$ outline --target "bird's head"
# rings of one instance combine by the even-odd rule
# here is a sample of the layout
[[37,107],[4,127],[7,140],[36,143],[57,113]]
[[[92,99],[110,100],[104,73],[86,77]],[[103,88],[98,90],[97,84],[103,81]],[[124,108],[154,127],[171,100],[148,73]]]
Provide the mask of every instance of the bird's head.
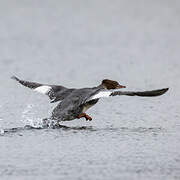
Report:
[[126,86],[121,85],[116,81],[111,80],[107,79],[104,79],[102,82],[102,86],[106,89],[110,90],[111,89],[115,89],[126,88]]

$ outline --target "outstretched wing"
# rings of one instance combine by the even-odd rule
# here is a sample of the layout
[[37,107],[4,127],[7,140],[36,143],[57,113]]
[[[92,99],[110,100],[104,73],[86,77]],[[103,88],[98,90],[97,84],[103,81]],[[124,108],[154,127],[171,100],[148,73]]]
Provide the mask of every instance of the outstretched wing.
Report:
[[149,91],[144,91],[140,92],[140,91],[135,92],[131,91],[118,91],[112,92],[110,96],[123,95],[131,96],[135,96],[150,97],[158,96],[162,95],[167,92],[169,88],[164,88],[162,89],[155,90]]
[[51,103],[56,102],[62,100],[70,94],[74,89],[69,89],[63,86],[55,85],[50,85],[44,84],[33,82],[32,82],[21,80],[15,76],[12,76],[11,78],[17,81],[21,84],[35,91],[43,94],[48,95],[49,99],[50,97]]
[[138,92],[132,91],[117,91],[111,92],[113,91],[106,91],[108,90],[104,91],[105,90],[101,91],[100,91],[96,94],[92,96],[87,100],[89,101],[94,99],[98,99],[103,97],[107,97],[120,95],[135,96],[149,97],[158,96],[162,95],[167,92],[169,88],[163,88],[165,89],[161,89],[149,91],[140,91],[142,92],[136,91]]

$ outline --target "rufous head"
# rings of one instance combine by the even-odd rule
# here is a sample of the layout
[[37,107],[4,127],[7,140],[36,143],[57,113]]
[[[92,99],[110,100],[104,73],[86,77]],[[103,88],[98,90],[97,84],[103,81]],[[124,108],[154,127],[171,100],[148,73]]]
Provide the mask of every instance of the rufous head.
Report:
[[110,90],[111,89],[115,89],[126,88],[126,86],[121,85],[116,81],[111,80],[107,79],[104,79],[102,82],[102,86],[106,89]]

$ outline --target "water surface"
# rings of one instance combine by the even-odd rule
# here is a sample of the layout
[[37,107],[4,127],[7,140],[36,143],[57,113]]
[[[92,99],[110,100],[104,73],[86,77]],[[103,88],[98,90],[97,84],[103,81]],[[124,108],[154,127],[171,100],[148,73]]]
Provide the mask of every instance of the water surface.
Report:
[[[68,1],[49,0],[29,1],[13,1],[7,0],[0,3],[0,73],[0,98],[0,179],[22,180],[27,179],[49,180],[64,179],[81,180],[88,179],[107,180],[111,179],[134,180],[166,180],[180,179],[180,100],[180,87],[179,83],[180,71],[179,51],[180,43],[179,31],[180,27],[180,2],[175,0],[143,1],[103,1],[88,0]],[[107,78],[118,80],[121,84],[126,85],[128,90],[146,90],[159,88],[170,87],[169,91],[164,96],[153,98],[123,97],[104,99],[87,112],[93,117],[92,122],[87,122],[83,119],[62,123],[63,127],[51,129],[39,127],[42,118],[48,117],[56,104],[49,104],[48,97],[34,93],[30,90],[19,85],[10,79],[11,75],[16,75],[23,79],[40,82],[63,85],[69,87],[85,87],[98,85],[102,79]]]

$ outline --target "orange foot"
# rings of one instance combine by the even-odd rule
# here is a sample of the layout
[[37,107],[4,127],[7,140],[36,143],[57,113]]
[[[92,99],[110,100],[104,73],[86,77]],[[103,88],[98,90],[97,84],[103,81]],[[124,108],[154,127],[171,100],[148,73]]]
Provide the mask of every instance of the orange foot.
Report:
[[87,118],[86,119],[87,122],[88,120],[91,121],[92,119],[90,116],[85,113],[81,113],[77,118],[79,119],[83,117]]

